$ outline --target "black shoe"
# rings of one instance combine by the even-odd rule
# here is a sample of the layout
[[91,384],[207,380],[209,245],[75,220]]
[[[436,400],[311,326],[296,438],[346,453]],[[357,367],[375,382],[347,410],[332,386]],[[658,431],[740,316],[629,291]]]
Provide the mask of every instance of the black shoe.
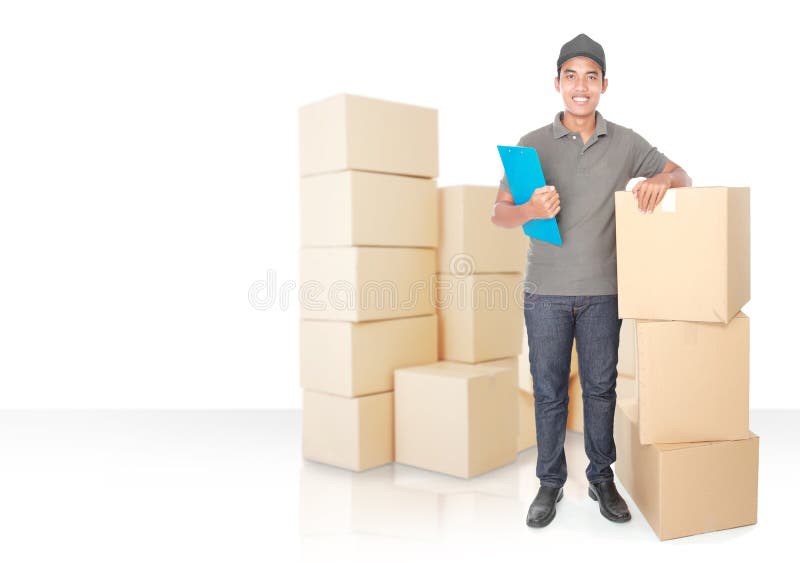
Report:
[[630,520],[631,516],[625,500],[621,497],[616,488],[613,480],[595,484],[589,483],[589,488],[588,493],[590,498],[599,502],[600,512],[607,519],[613,522],[625,522]]
[[561,500],[563,493],[563,487],[556,488],[545,485],[541,485],[535,498],[529,508],[526,522],[529,527],[543,527],[548,525],[554,519],[556,512],[556,503]]

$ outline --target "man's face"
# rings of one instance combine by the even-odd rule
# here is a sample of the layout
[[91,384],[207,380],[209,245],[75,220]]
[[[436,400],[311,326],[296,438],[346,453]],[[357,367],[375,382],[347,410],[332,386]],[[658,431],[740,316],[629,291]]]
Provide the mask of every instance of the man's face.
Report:
[[575,57],[564,62],[561,68],[559,78],[555,79],[555,89],[561,93],[565,106],[565,110],[578,116],[592,116],[599,102],[600,94],[607,89],[607,79],[601,79],[601,67],[594,61],[586,57]]

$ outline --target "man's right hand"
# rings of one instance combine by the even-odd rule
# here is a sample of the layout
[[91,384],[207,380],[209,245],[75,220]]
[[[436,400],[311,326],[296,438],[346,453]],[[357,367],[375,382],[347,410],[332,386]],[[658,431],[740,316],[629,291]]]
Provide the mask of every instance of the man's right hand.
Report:
[[544,186],[536,189],[531,197],[526,204],[532,218],[537,219],[543,219],[555,217],[560,211],[560,197],[554,186]]

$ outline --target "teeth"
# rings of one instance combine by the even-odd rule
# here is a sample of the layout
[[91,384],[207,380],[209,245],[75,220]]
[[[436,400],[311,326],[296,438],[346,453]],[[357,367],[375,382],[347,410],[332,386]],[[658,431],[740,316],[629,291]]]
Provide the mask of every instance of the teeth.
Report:
[[588,98],[584,97],[573,97],[573,100],[578,101],[588,101]]

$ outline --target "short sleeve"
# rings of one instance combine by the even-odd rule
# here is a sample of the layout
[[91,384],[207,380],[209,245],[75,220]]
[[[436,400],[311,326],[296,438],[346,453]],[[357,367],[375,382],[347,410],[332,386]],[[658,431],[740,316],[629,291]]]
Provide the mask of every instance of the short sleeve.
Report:
[[655,147],[653,146],[639,134],[631,130],[632,134],[632,150],[633,157],[631,161],[630,178],[644,177],[649,178],[655,176],[663,170],[669,159]]
[[[499,183],[499,189],[506,192],[511,193],[505,172]],[[523,136],[518,142],[516,146],[523,146]]]

